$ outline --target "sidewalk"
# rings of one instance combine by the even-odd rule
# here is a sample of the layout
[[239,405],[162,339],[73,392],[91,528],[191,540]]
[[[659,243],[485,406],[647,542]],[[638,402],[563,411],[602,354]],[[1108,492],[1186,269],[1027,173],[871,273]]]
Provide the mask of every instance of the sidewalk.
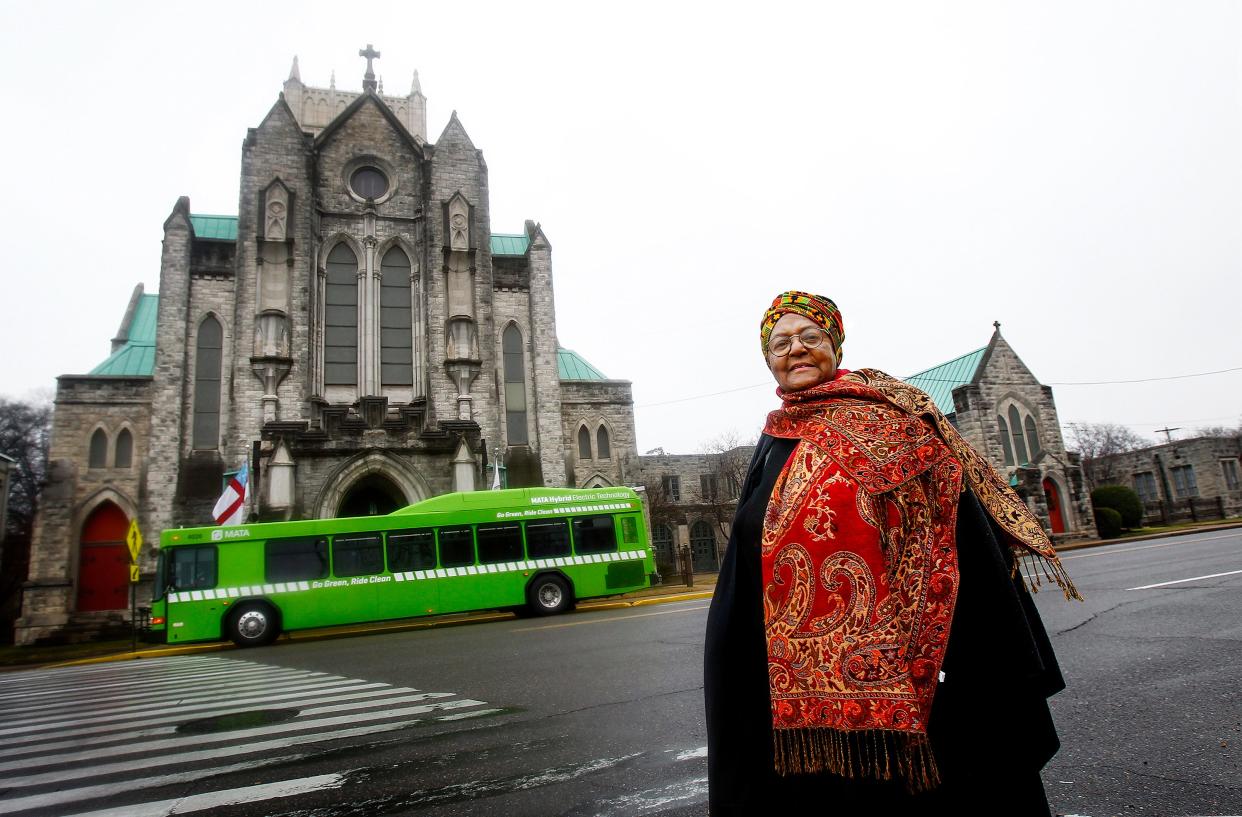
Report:
[[[0,672],[24,668],[62,666],[210,652],[236,649],[229,641],[181,645],[146,645],[139,643],[137,650],[131,650],[131,641],[127,639],[122,641],[100,642],[47,647],[0,648]],[[279,641],[303,641],[457,626],[512,619],[514,614],[506,612],[480,612],[307,630],[282,635]],[[717,577],[716,573],[696,573],[691,588],[682,583],[680,575],[674,575],[665,583],[624,595],[582,602],[576,606],[579,611],[620,609],[672,602],[710,599],[714,591]],[[1221,522],[1105,540],[1099,539],[1077,540],[1056,545],[1057,552],[1071,551],[1084,548],[1231,529],[1242,527],[1242,518]]]

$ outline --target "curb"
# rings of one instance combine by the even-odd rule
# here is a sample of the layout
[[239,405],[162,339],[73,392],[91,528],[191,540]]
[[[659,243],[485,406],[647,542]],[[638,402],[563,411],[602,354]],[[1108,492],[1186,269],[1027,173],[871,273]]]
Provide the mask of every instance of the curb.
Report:
[[[514,619],[511,613],[482,612],[437,620],[418,620],[364,625],[345,625],[340,627],[301,630],[281,635],[275,643],[300,641],[307,642],[348,637],[472,625]],[[11,667],[12,672],[27,669],[50,669],[232,650],[240,649],[226,641],[153,648],[58,662]],[[715,588],[706,591],[597,602],[587,602],[576,606],[578,611],[603,611],[711,598]]]
[[1242,528],[1242,521],[1236,521],[1159,533],[1155,533],[1106,539],[1081,540],[1058,545],[1054,548],[1057,552],[1070,551],[1101,546],[1145,541],[1163,538],[1170,538],[1201,533]]

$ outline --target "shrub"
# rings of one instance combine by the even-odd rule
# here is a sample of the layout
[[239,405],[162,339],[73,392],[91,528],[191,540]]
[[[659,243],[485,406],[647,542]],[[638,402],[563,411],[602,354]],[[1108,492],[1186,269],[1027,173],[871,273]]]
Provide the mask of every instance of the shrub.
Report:
[[1091,495],[1093,505],[1097,508],[1111,508],[1120,514],[1122,527],[1128,529],[1141,528],[1143,513],[1143,505],[1137,494],[1131,488],[1120,485],[1106,485],[1095,489]]
[[1108,539],[1115,538],[1120,534],[1122,527],[1122,515],[1113,508],[1096,506],[1095,511],[1095,521],[1098,532],[1101,538]]

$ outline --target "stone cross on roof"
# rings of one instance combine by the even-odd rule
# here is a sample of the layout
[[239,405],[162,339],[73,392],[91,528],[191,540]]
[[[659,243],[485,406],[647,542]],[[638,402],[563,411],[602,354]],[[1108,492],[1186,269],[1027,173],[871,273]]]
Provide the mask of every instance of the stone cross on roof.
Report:
[[363,82],[363,90],[375,92],[377,84],[373,70],[372,60],[381,57],[381,52],[374,50],[373,45],[368,43],[365,49],[359,51],[359,56],[363,57],[367,59],[367,67]]

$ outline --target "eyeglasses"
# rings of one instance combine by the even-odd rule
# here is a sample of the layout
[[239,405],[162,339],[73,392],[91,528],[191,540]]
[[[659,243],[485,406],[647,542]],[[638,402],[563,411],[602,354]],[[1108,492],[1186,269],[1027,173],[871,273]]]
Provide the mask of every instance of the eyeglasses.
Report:
[[797,339],[805,349],[814,349],[822,344],[828,333],[821,328],[806,329],[798,335],[790,336],[779,336],[770,340],[768,347],[769,352],[776,357],[784,357],[791,351],[793,339]]

